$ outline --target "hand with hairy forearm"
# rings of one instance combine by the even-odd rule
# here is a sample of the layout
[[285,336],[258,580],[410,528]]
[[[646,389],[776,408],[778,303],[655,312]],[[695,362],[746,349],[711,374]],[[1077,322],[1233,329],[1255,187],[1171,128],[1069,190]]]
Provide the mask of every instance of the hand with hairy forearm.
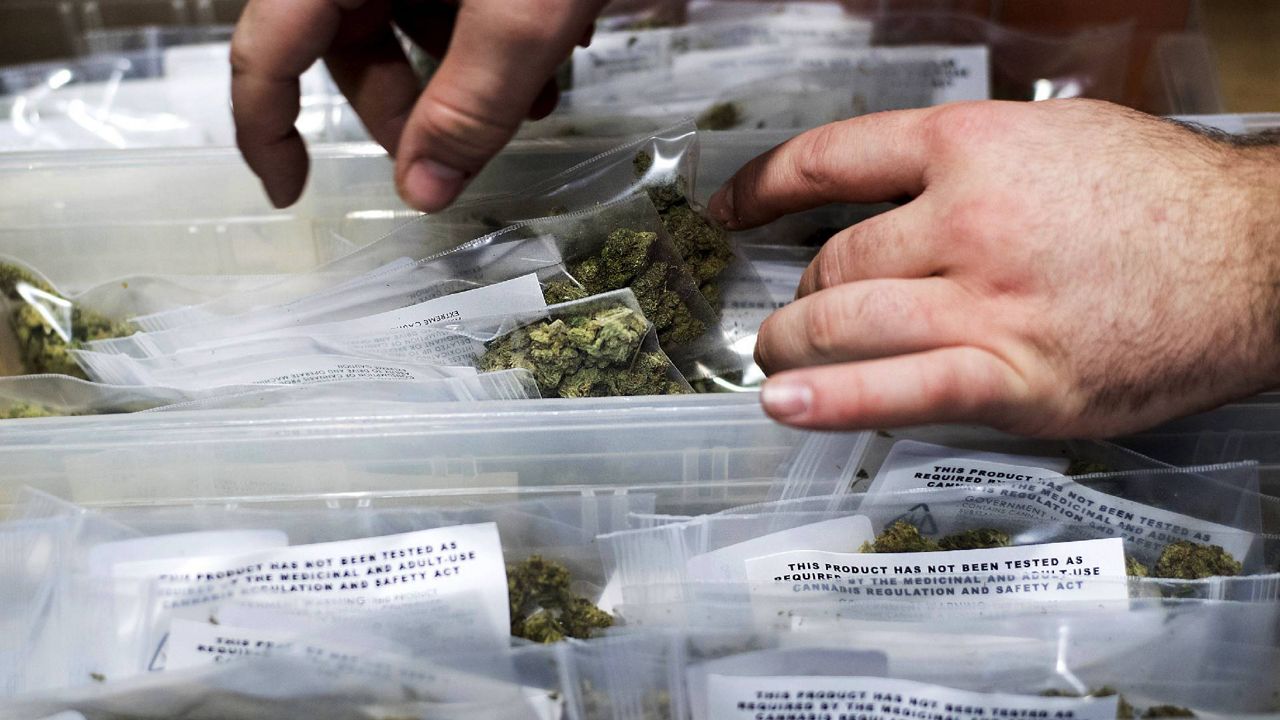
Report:
[[758,226],[782,215],[832,202],[871,202],[910,197],[910,202],[834,235],[805,273],[795,302],[772,315],[760,330],[756,360],[771,376],[761,391],[765,409],[782,422],[811,428],[872,428],[936,422],[970,422],[1036,436],[1104,436],[1133,431],[1280,384],[1280,148],[1264,143],[1231,142],[1105,103],[1075,100],[1028,104],[976,103],[870,115],[807,132],[747,164],[711,201],[711,212],[733,229]]

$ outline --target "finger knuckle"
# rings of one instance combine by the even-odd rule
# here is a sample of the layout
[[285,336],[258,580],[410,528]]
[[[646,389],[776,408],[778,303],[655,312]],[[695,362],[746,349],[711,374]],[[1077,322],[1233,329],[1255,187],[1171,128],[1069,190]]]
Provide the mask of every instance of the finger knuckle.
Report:
[[933,326],[933,320],[930,308],[908,293],[901,291],[897,286],[872,284],[863,294],[849,320],[856,326],[871,328],[883,328],[887,331],[900,331],[904,328],[911,328],[911,334],[929,334],[927,329]]
[[842,243],[836,244],[828,243],[819,253],[813,262],[814,267],[813,280],[818,290],[837,286],[845,282],[844,273],[844,260],[847,250]]
[[808,304],[805,313],[806,338],[813,352],[823,359],[837,357],[844,343],[844,334],[846,323],[843,305],[831,296],[814,296],[814,301]]
[[772,345],[774,341],[774,328],[775,322],[772,316],[764,321],[758,331],[753,353],[754,361],[766,374],[770,374],[777,369],[773,357]]
[[944,151],[956,148],[967,148],[998,136],[1005,124],[1002,120],[1003,109],[988,103],[978,102],[946,104],[935,109],[925,127],[925,140],[928,147],[936,151]]
[[799,184],[810,192],[819,197],[826,195],[838,179],[833,177],[831,169],[834,165],[836,155],[840,150],[840,144],[836,135],[836,126],[828,125],[819,128],[811,132],[806,143],[801,147],[795,158],[794,172]]
[[[470,108],[466,103],[431,99],[412,120],[413,130],[419,136],[430,140],[433,154],[439,154],[441,159],[460,169],[474,172],[512,135],[513,129],[502,123],[492,119],[495,113],[483,107]],[[478,101],[475,105],[482,106],[484,101]]]

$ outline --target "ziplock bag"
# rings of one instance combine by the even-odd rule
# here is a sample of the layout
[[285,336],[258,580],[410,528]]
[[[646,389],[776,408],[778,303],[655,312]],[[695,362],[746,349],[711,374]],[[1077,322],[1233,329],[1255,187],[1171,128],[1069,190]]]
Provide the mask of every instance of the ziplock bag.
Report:
[[[1229,553],[1238,573],[1261,571],[1258,535],[1247,529],[1206,520],[1190,495],[1165,496],[1157,488],[1214,482],[1220,495],[1240,506],[1259,500],[1235,490],[1257,467],[1230,465],[1190,471],[1146,471],[1106,476],[1108,495],[1090,493],[1099,508],[1107,508],[1103,497],[1112,496],[1135,517],[1078,512],[1085,481],[1014,480],[994,486],[947,488],[925,492],[843,496],[833,507],[828,499],[816,498],[760,504],[741,514],[729,512],[643,530],[625,531],[601,539],[607,568],[617,573],[624,600],[634,588],[671,587],[678,599],[695,592],[699,583],[751,583],[762,586],[785,586],[784,575],[806,574],[794,581],[814,583],[802,592],[837,593],[854,585],[914,575],[976,578],[987,584],[998,578],[980,574],[999,570],[1094,581],[1127,576],[1127,557],[1158,562],[1166,547],[1184,538],[1183,529],[1203,546],[1218,545],[1214,557]],[[1021,590],[1044,591],[1049,599],[1073,600],[1077,596],[1052,597],[1059,588],[1034,588],[1008,591],[1006,600],[1021,601]],[[975,502],[985,501],[999,517],[970,515]],[[1128,597],[1103,584],[1100,599],[1122,600]],[[1120,503],[1131,496],[1151,505],[1141,517],[1134,511],[1139,503]],[[947,582],[959,594],[960,579]],[[989,598],[1001,593],[994,590],[982,594]]]
[[607,395],[666,394],[689,392],[687,382],[659,347],[656,335],[629,289],[614,292],[517,314],[472,318],[468,320],[326,336],[269,338],[244,346],[265,357],[287,358],[299,352],[395,361],[420,366],[469,366],[485,372],[521,368],[533,371],[543,397],[577,397]]
[[515,683],[495,681],[473,672],[456,672],[446,665],[370,651],[360,647],[299,640],[265,657],[254,657],[218,665],[139,676],[10,699],[0,711],[0,718],[19,720],[47,717],[63,720],[96,720],[100,718],[211,718],[243,720],[369,720],[373,718],[432,717],[450,719],[537,720],[540,706],[555,706],[551,690],[535,694]]
[[707,50],[734,48],[823,46],[857,47],[869,45],[872,29],[870,22],[844,15],[840,7],[834,3],[823,6],[827,13],[802,13],[768,12],[768,7],[752,11],[751,5],[739,4],[746,12],[740,17],[729,17],[727,12],[718,17],[678,27],[620,30],[597,29],[588,46],[575,49],[572,59],[571,87],[575,89],[607,82],[626,75],[664,70],[670,67],[675,57]]
[[704,51],[677,56],[667,69],[623,76],[609,83],[572,91],[563,113],[620,113],[619,107],[639,115],[682,113],[699,116],[705,129],[758,129],[803,127],[882,110],[926,107],[947,102],[990,98],[987,48],[980,46],[947,47],[923,45],[898,47],[807,46],[795,48],[762,47]]
[[[461,202],[414,225],[414,232],[394,232],[318,269],[313,273],[234,297],[228,296],[186,311],[138,320],[153,331],[212,316],[238,314],[257,308],[287,303],[405,258],[422,258],[496,231],[515,222],[584,210],[631,196],[648,187],[666,187],[665,196],[679,190],[681,198],[691,196],[697,161],[696,129],[689,123],[682,123],[604,153],[523,190]],[[696,225],[682,210],[674,209],[677,224],[690,226],[681,233],[674,232],[672,222],[664,215],[664,223],[686,262],[698,261],[681,247],[682,238],[702,240],[691,244],[711,247],[719,239],[717,257],[727,258],[730,251],[720,232]],[[650,160],[639,172],[634,162],[640,154]],[[673,204],[654,203],[660,209]]]
[[[1133,25],[1123,24],[1093,28],[1066,35],[1050,36],[1010,29],[974,15],[952,12],[920,12],[892,11],[879,14],[874,12],[867,14],[875,23],[874,45],[906,46],[930,43],[961,45],[981,44],[990,48],[993,98],[1014,100],[1042,100],[1058,98],[1083,97],[1123,102]],[[857,0],[844,0],[855,12]]]
[[197,350],[187,352],[208,359],[204,364],[194,361],[167,368],[148,367],[147,361],[120,355],[85,353],[76,358],[98,379],[119,385],[178,387],[190,391],[213,390],[229,386],[268,385],[307,385],[349,381],[372,380],[425,381],[476,375],[475,368],[422,365],[326,352],[309,338],[280,338],[242,344],[210,352]]
[[[1049,716],[1074,708],[1073,717],[1111,718],[1161,715],[1173,706],[1218,712],[1255,712],[1275,709],[1275,698],[1267,696],[1268,679],[1276,671],[1275,607],[1204,604],[1171,609],[1155,607],[1125,615],[1082,613],[956,622],[944,617],[891,629],[855,620],[821,634],[793,634],[771,643],[769,636],[694,633],[684,643],[684,678],[672,677],[676,688],[685,680],[694,718],[750,717],[750,710],[782,709],[777,703],[831,701],[833,711],[862,709],[868,717],[900,717],[944,705],[960,717]],[[1246,634],[1250,626],[1262,629],[1253,638]],[[996,710],[1006,703],[1024,711]]]
[[[60,612],[78,614],[91,602],[85,591],[100,593],[106,581],[121,581],[119,589],[107,595],[118,612],[93,620],[103,638],[91,651],[71,652],[85,635],[50,633],[47,642],[68,642],[66,676],[74,680],[95,673],[116,677],[164,667],[169,654],[182,651],[165,640],[173,619],[205,620],[223,604],[238,603],[275,607],[335,621],[373,611],[421,609],[436,616],[433,625],[421,628],[422,642],[464,642],[474,647],[507,645],[511,635],[548,643],[570,635],[586,637],[612,622],[594,603],[604,582],[594,541],[597,534],[624,526],[629,512],[653,509],[653,495],[560,498],[459,508],[401,507],[267,511],[209,507],[125,509],[85,513],[62,570]],[[58,505],[47,496],[33,495],[28,505]]]
[[[206,324],[193,329],[205,330],[202,341],[197,339],[200,334],[183,328],[157,333],[139,333],[116,342],[90,345],[92,351],[74,353],[87,372],[96,377],[118,377],[115,373],[124,372],[144,378],[148,374],[198,367],[213,362],[227,363],[243,358],[264,357],[266,348],[295,341],[297,345],[307,338],[321,339],[394,332],[450,321],[464,321],[493,314],[498,307],[514,313],[535,311],[547,307],[537,277],[530,274],[494,284],[401,306],[400,302],[411,299],[394,289],[390,298],[378,298],[396,283],[372,281],[367,286],[352,287],[348,293],[349,301],[311,303],[298,319],[304,322],[315,314],[310,311],[334,304],[346,305],[345,309],[331,315],[345,318],[299,325],[289,325],[289,313],[281,313],[275,318],[246,319],[243,323],[232,321]],[[353,315],[357,308],[380,310],[370,315]],[[435,273],[437,284],[445,282],[456,288],[461,282],[442,281],[440,273]],[[283,350],[290,357],[299,350]],[[430,286],[416,286],[427,293]],[[391,305],[393,309],[381,310],[382,305]],[[129,350],[118,354],[111,351]]]
[[[350,298],[348,307],[334,308],[339,316],[351,315],[355,307],[366,311],[398,308],[411,298],[463,287],[477,288],[421,304],[422,314],[455,321],[497,310],[518,314],[545,306],[542,302],[557,303],[630,287],[647,317],[654,323],[662,347],[689,378],[719,375],[739,369],[739,359],[725,348],[726,338],[680,254],[674,249],[648,198],[636,194],[590,210],[518,223],[460,246],[437,249],[413,238],[430,236],[430,217],[407,224],[382,241],[404,246],[417,245],[422,257],[411,270],[349,288],[336,298]],[[260,331],[292,322],[304,325],[274,332],[321,335],[373,325],[376,318],[352,318],[333,325],[304,324],[320,309],[336,303],[299,301],[288,306],[287,312],[256,313],[215,326],[209,323],[97,345],[132,354],[170,352],[246,326]],[[387,324],[401,325],[401,316],[417,310],[384,310]],[[452,318],[439,308],[458,308]]]
[[[924,426],[907,429],[869,433],[865,442],[855,449],[856,454],[846,457],[839,453],[834,459],[849,467],[838,484],[827,482],[815,487],[809,478],[797,478],[795,487],[783,486],[774,499],[784,499],[817,495],[840,495],[853,491],[864,492],[885,469],[886,459],[898,444],[924,443],[933,445],[939,454],[952,463],[960,463],[969,455],[1007,464],[1040,468],[1039,477],[1172,468],[1170,466],[1109,442],[1088,440],[1040,440],[1011,435],[982,427],[949,425],[945,426]],[[815,445],[815,459],[828,450]],[[1237,480],[1246,481],[1249,476],[1241,475]]]
[[[90,415],[130,413],[193,400],[207,394],[174,388],[154,386],[123,386],[95,383],[65,375],[29,375],[0,378],[0,418],[10,419],[73,415]],[[227,392],[244,392],[250,389],[241,385],[222,389]]]
[[319,384],[268,388],[240,393],[228,394],[155,408],[156,412],[207,410],[310,407],[319,410],[331,410],[334,406],[358,404],[366,412],[376,405],[384,406],[387,411],[408,412],[412,406],[442,402],[469,402],[473,401],[535,399],[540,397],[532,374],[521,369],[465,376],[416,381],[394,380],[352,380]]
[[630,290],[626,289],[548,307],[544,313],[512,318],[495,323],[477,323],[473,329],[462,330],[462,334],[483,344],[483,352],[476,357],[477,366],[485,372],[524,367],[533,373],[543,397],[584,397],[622,395],[652,395],[681,394],[691,391],[686,381],[658,345],[656,334],[644,316]]
[[3,361],[3,374],[59,374],[80,376],[79,370],[68,355],[69,348],[85,341],[125,334],[129,331],[124,326],[59,295],[52,285],[33,271],[11,260],[0,264],[0,291],[9,330],[0,349],[0,357]]

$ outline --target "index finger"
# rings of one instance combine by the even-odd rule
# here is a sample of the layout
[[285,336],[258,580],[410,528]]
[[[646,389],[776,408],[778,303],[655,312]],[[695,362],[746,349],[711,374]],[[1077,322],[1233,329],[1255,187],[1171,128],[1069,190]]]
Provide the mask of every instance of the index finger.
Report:
[[834,202],[875,202],[892,200],[905,195],[917,196],[925,189],[928,158],[925,150],[933,109],[919,109],[876,113],[822,126],[799,135],[748,162],[712,198],[708,207],[713,216],[731,230],[760,226],[788,213],[811,209]]
[[284,208],[300,195],[307,175],[308,161],[304,142],[294,126],[300,107],[299,77],[324,53],[335,37],[343,10],[358,7],[365,0],[250,0],[234,32],[231,44],[232,85],[231,93],[237,144],[249,167],[260,179],[273,205]]

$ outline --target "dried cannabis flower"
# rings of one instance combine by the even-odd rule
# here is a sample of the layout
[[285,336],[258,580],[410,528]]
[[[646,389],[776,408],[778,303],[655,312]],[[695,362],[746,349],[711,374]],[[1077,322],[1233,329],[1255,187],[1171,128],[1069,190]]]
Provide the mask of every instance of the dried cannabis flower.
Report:
[[1175,541],[1164,548],[1153,570],[1153,577],[1192,580],[1215,576],[1235,576],[1242,572],[1243,566],[1219,545],[1204,545],[1186,541]]
[[[687,180],[679,176],[649,184],[646,191],[657,210],[662,223],[699,286],[700,290],[714,309],[718,308],[721,300],[720,288],[714,280],[732,261],[732,250],[725,231],[698,213],[690,204],[684,188]],[[640,151],[633,160],[637,177],[645,176],[652,167],[653,159],[646,153]]]
[[1085,459],[1076,457],[1078,458],[1072,458],[1066,471],[1066,476],[1074,476],[1091,474],[1112,472],[1112,468],[1104,463]]
[[864,543],[859,552],[888,553],[901,553],[937,551],[941,548],[938,543],[921,535],[919,529],[904,520],[897,520],[886,528],[873,542]]
[[519,563],[508,565],[507,570],[512,635],[543,643],[557,642],[568,637],[588,640],[597,630],[612,627],[613,617],[570,589],[571,575],[564,565],[535,555]]
[[696,120],[696,124],[699,129],[715,131],[732,129],[742,123],[742,115],[737,105],[732,102],[719,102],[708,107]]
[[1126,573],[1128,576],[1141,578],[1150,576],[1150,570],[1147,566],[1131,556],[1127,555],[1125,557]]
[[5,419],[35,418],[56,416],[61,414],[46,407],[27,403],[17,403],[0,412],[0,418]]
[[38,311],[18,294],[18,285],[24,283],[49,294],[54,294],[54,289],[24,269],[13,265],[0,264],[0,288],[14,308],[10,319],[26,372],[33,374],[63,374],[81,378],[85,377],[68,351],[84,342],[128,335],[131,331],[125,324],[114,322],[96,313],[73,307],[71,313],[71,344],[66,343],[52,325]]
[[[1118,699],[1116,715],[1117,720],[1132,720],[1136,718],[1185,717],[1196,717],[1193,711],[1183,707],[1168,705],[1151,706],[1147,708],[1139,715],[1133,706],[1121,694]],[[1038,694],[1043,697],[1082,697],[1078,692],[1056,689],[1049,689]],[[1088,693],[1086,697],[1108,697],[1118,695],[1117,691],[1108,685]]]
[[1007,533],[993,528],[976,528],[946,536],[937,541],[922,536],[920,530],[903,519],[893,522],[873,543],[864,543],[859,552],[890,553],[906,553],[980,549],[1006,547],[1011,544],[1011,539]]
[[648,329],[645,317],[629,308],[620,306],[601,309],[569,317],[543,321],[517,329],[490,342],[478,365],[485,371],[522,368],[532,371],[543,397],[586,397],[679,394],[688,392],[683,386],[668,377],[669,363],[661,353],[638,352]]
[[999,530],[988,528],[976,528],[944,537],[937,542],[941,550],[965,550],[1007,547],[1012,543],[1008,534]]
[[683,267],[651,257],[659,237],[656,233],[621,228],[611,232],[598,253],[575,261],[568,268],[570,275],[579,282],[555,281],[548,283],[543,293],[548,304],[556,304],[624,288],[632,290],[646,318],[653,323],[663,347],[673,348],[692,342],[706,332],[705,324],[696,318],[679,292],[674,287],[681,277]]

